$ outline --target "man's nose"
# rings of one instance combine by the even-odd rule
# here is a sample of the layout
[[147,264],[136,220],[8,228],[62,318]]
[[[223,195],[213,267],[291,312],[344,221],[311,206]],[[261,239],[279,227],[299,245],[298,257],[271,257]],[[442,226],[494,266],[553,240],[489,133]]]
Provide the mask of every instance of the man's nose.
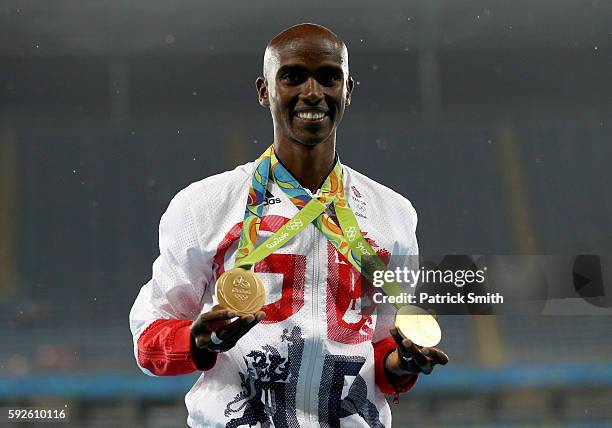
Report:
[[302,92],[300,96],[305,102],[314,103],[321,101],[324,97],[323,88],[317,80],[313,77],[309,77],[304,83]]

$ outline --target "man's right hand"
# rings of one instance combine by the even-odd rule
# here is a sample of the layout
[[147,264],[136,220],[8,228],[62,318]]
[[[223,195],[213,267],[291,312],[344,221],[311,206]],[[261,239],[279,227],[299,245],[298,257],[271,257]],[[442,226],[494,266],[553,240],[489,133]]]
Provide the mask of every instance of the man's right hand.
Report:
[[[205,350],[212,352],[224,352],[232,348],[237,342],[245,334],[265,317],[265,312],[260,311],[252,315],[238,317],[235,312],[216,305],[208,312],[202,314],[195,320],[191,326],[191,332],[195,345],[198,349]],[[213,331],[217,339],[212,339]]]

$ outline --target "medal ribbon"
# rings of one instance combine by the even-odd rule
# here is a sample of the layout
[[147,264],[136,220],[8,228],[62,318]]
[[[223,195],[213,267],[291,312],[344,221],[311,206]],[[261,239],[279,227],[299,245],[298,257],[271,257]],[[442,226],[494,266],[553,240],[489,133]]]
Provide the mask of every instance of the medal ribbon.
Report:
[[[263,259],[282,246],[312,222],[347,260],[371,282],[374,270],[387,270],[387,267],[361,233],[356,219],[344,195],[343,171],[340,162],[336,162],[332,171],[322,185],[319,198],[312,198],[299,183],[277,159],[272,145],[257,160],[248,196],[242,230],[234,267],[249,269],[254,264]],[[257,237],[262,215],[267,186],[270,174],[272,170],[273,179],[300,211],[259,246],[255,248]],[[383,289],[387,295],[398,295],[402,288],[396,283],[385,282]],[[340,226],[325,212],[330,203],[334,206]],[[362,256],[367,256],[367,265],[362,267]]]

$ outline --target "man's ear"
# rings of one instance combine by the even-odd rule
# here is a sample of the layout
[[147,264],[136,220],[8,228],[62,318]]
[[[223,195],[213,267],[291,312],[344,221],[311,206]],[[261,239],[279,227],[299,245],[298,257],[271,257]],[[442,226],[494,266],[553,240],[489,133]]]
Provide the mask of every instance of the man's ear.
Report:
[[259,76],[255,82],[258,95],[259,103],[264,107],[270,108],[269,96],[266,79],[262,76]]
[[346,103],[346,106],[349,106],[351,102],[351,98],[354,87],[354,82],[352,77],[350,76],[349,76],[346,83],[347,87]]

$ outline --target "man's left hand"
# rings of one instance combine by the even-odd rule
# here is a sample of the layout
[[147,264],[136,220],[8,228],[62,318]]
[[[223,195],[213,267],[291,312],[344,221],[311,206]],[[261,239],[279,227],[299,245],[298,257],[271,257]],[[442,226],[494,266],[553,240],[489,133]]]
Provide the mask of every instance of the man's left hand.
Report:
[[417,374],[419,373],[430,374],[433,370],[436,364],[444,365],[448,363],[449,359],[447,355],[440,349],[433,347],[419,347],[408,339],[403,339],[396,327],[392,327],[390,332],[397,345],[396,350],[389,354],[385,363],[385,368],[391,373],[399,377],[409,374]]

